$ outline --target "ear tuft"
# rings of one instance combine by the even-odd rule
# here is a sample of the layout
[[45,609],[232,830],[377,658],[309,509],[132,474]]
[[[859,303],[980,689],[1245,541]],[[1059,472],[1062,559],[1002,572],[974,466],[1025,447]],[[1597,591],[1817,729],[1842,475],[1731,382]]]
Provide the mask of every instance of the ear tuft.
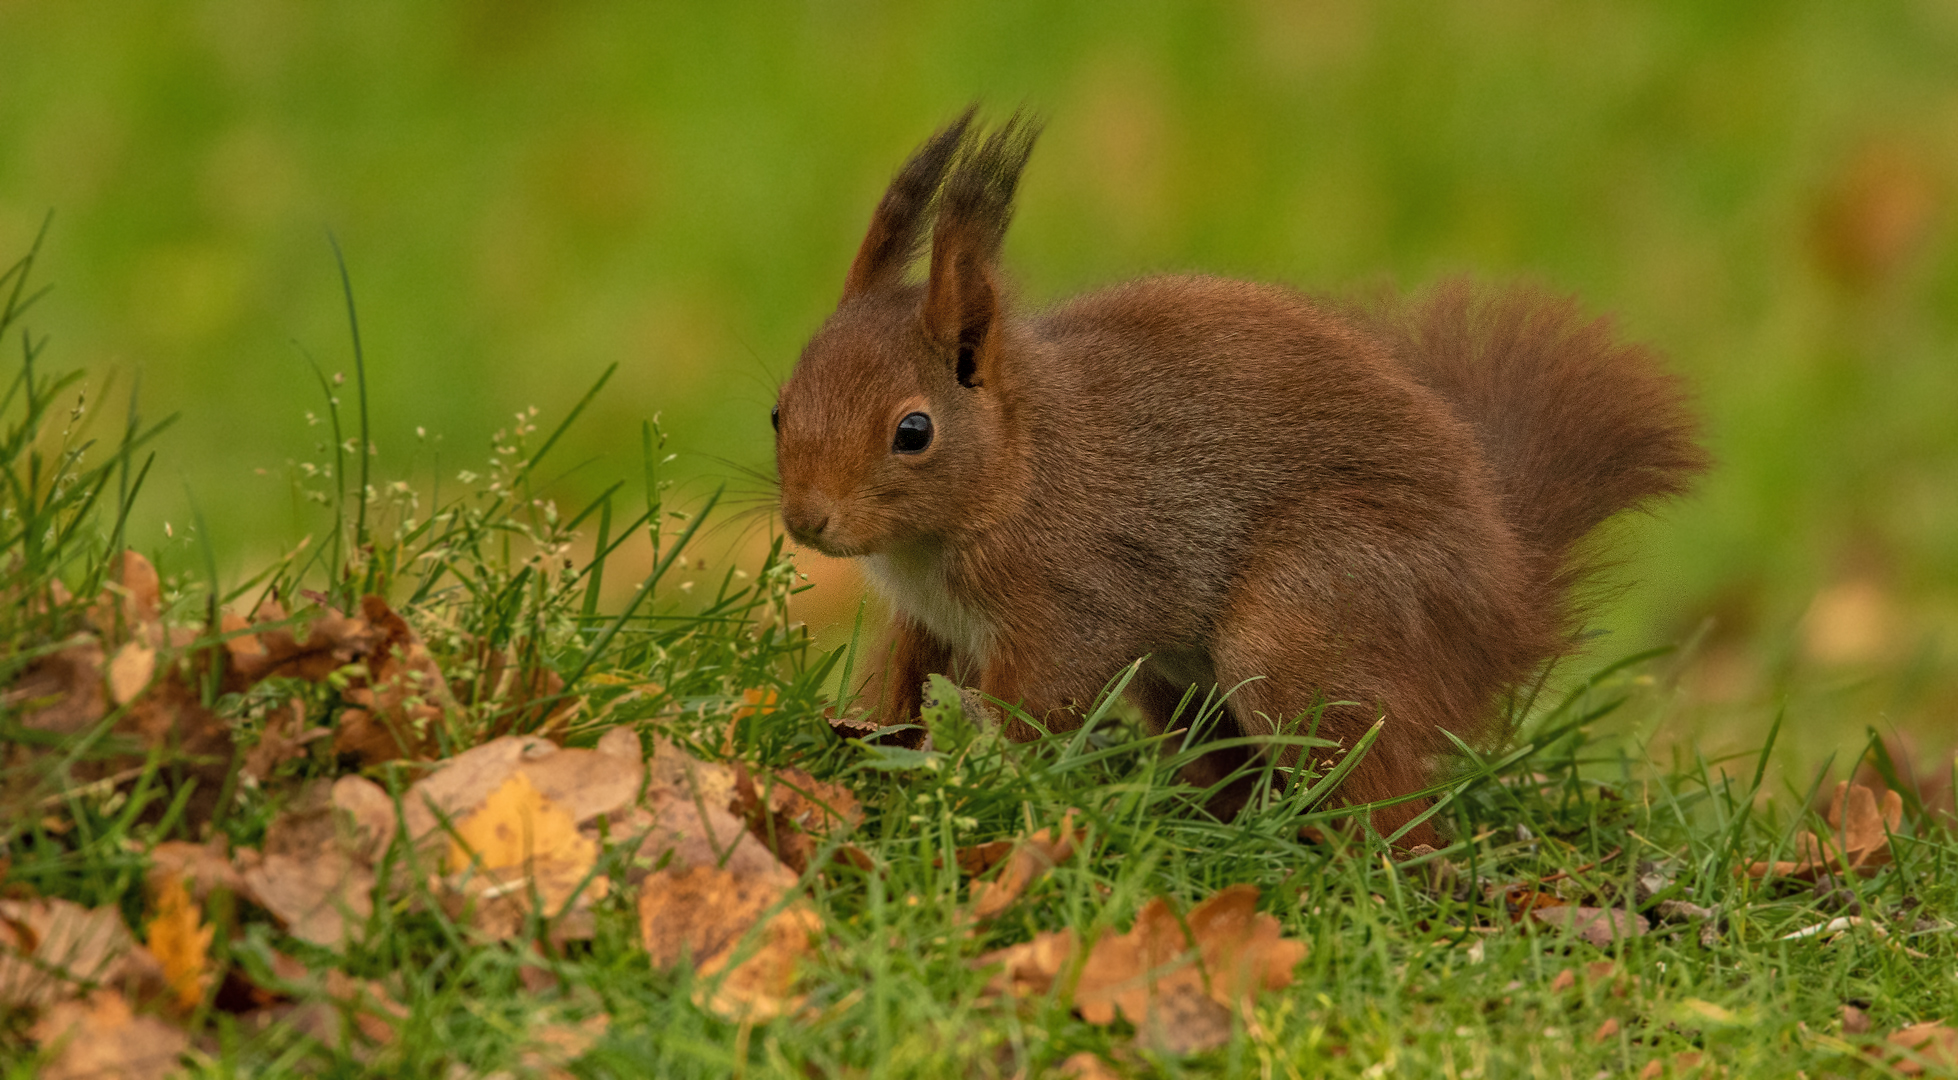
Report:
[[890,184],[874,212],[870,226],[849,271],[842,296],[846,301],[868,290],[898,283],[907,267],[918,257],[924,236],[924,226],[946,175],[965,142],[977,109],[975,103],[916,150]]
[[1016,186],[1039,132],[1039,123],[1020,112],[981,141],[968,136],[937,200],[928,284],[921,314],[928,333],[947,346],[958,345],[962,384],[973,385],[964,371],[969,345],[975,373],[983,364],[988,336],[999,311],[995,266],[1011,216]]

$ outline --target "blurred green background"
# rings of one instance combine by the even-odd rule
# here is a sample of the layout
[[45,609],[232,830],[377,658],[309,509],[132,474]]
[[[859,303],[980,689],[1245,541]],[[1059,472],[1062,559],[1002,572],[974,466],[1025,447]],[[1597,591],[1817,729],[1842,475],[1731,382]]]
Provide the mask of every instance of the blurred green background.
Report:
[[[320,393],[305,359],[352,371],[329,230],[345,248],[364,330],[383,473],[481,468],[493,431],[533,404],[549,426],[612,361],[622,369],[558,458],[566,504],[637,471],[639,421],[660,411],[693,491],[768,462],[772,389],[834,299],[870,207],[905,152],[970,99],[1048,116],[1006,259],[1033,302],[1152,270],[1199,269],[1331,289],[1388,278],[1411,286],[1448,271],[1535,276],[1619,315],[1627,334],[1656,343],[1699,385],[1719,467],[1693,499],[1624,531],[1626,589],[1605,614],[1607,658],[1659,641],[1698,641],[1676,674],[1678,715],[1757,729],[1778,699],[1808,733],[1896,723],[1934,744],[1958,727],[1958,233],[1958,7],[1945,0],[1834,2],[1215,4],[288,3],[263,0],[89,4],[0,0],[0,253],[24,252],[46,211],[56,214],[40,275],[57,286],[33,318],[57,364],[139,376],[145,412],[183,414],[164,444],[138,537],[179,550],[194,499],[227,574],[242,573],[320,525],[294,497],[293,462],[318,459]],[[812,622],[831,626],[855,605],[850,581],[821,566]]]

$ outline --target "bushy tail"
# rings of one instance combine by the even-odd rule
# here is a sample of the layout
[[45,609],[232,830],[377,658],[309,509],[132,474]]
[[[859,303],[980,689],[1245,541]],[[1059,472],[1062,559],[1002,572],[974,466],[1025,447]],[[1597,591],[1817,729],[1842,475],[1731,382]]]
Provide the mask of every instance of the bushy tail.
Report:
[[1681,380],[1665,371],[1654,351],[1614,340],[1609,320],[1584,315],[1574,300],[1526,286],[1490,290],[1456,279],[1411,300],[1371,306],[1365,316],[1413,376],[1442,396],[1474,430],[1497,475],[1509,520],[1543,566],[1543,583],[1561,589],[1585,568],[1572,562],[1573,547],[1589,530],[1619,511],[1682,492],[1708,464]]

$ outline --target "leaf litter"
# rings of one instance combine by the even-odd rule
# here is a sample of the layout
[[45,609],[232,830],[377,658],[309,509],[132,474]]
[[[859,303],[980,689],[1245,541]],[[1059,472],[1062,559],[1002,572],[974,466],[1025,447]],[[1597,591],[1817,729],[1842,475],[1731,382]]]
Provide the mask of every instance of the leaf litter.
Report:
[[[1021,997],[1047,994],[1060,987],[1084,1020],[1102,1026],[1126,1019],[1147,1045],[1175,1054],[1190,1054],[1221,1046],[1230,1040],[1234,1019],[1252,1023],[1251,1007],[1257,993],[1285,988],[1308,948],[1304,942],[1283,937],[1276,917],[1255,912],[1258,889],[1239,884],[1220,891],[1180,916],[1165,897],[1152,898],[1138,913],[1131,929],[1124,934],[1101,933],[1083,953],[1073,929],[1037,934],[1033,940],[980,956],[974,966],[1000,968],[990,985],[995,992]],[[1072,987],[1063,979],[1072,972]]]
[[1900,793],[1885,790],[1881,795],[1866,785],[1844,781],[1837,785],[1825,817],[1829,832],[1819,835],[1810,831],[1797,838],[1796,861],[1753,862],[1745,871],[1752,878],[1790,877],[1808,881],[1854,873],[1868,878],[1893,860],[1888,838],[1902,827],[1903,802]]

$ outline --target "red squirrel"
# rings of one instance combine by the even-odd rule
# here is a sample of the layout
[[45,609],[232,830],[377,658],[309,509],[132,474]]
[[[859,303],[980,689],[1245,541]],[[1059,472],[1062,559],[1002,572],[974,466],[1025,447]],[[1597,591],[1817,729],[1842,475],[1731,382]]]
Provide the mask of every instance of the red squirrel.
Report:
[[[1444,730],[1475,746],[1493,738],[1501,695],[1571,648],[1581,612],[1571,592],[1590,570],[1577,542],[1610,515],[1682,492],[1706,464],[1683,388],[1648,349],[1615,341],[1608,323],[1537,289],[1445,283],[1420,296],[1361,305],[1320,301],[1285,287],[1205,276],[1144,277],[1029,312],[1017,305],[998,264],[1017,182],[1039,131],[1020,114],[986,134],[970,109],[914,152],[878,203],[835,310],[806,346],[773,411],[783,522],[799,545],[857,560],[894,611],[882,722],[914,720],[927,674],[943,673],[1058,730],[1079,725],[1081,711],[1127,665],[1146,656],[1127,690],[1153,730],[1167,730],[1187,689],[1235,688],[1214,738],[1291,733],[1319,705],[1318,735],[1350,747],[1381,716],[1385,728],[1339,792],[1349,804],[1390,798],[1427,787],[1452,748]],[[1213,786],[1253,758],[1218,750],[1188,770],[1193,783]],[[1374,813],[1383,832],[1407,822],[1419,807],[1403,804]],[[1233,813],[1252,790],[1240,779],[1211,803]],[[924,282],[907,279],[929,236]],[[1032,739],[1036,730],[1015,720],[1008,735]],[[1424,823],[1406,842],[1433,836]]]

